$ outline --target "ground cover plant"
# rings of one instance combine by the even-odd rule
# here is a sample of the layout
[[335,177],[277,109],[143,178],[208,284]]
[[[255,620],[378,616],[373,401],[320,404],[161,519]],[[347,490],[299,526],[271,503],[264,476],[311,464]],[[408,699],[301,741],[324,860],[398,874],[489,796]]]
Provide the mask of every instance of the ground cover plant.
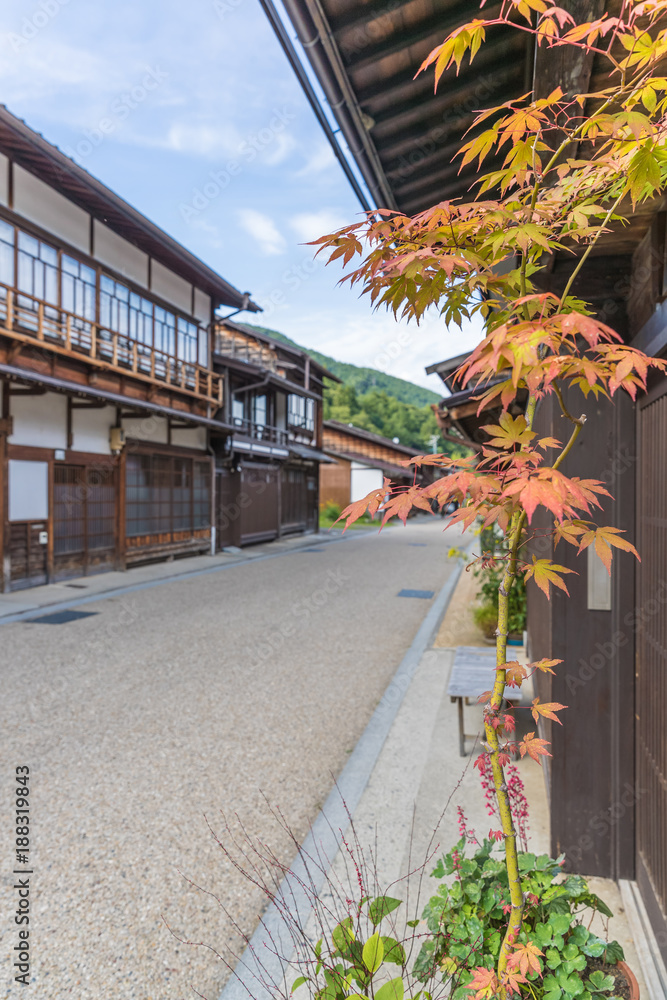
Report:
[[[484,426],[488,438],[480,454],[466,459],[429,455],[413,460],[415,465],[434,465],[443,475],[428,487],[393,488],[390,482],[342,512],[348,526],[367,513],[405,520],[411,509],[459,503],[449,522],[468,528],[480,518],[485,528],[496,524],[505,538],[498,592],[497,665],[495,684],[485,699],[485,737],[477,766],[491,769],[500,827],[493,835],[504,847],[508,902],[493,968],[481,963],[472,970],[467,989],[478,1000],[515,994],[563,998],[597,992],[596,980],[589,976],[585,985],[576,964],[563,982],[549,972],[547,931],[530,930],[528,899],[505,771],[514,752],[537,760],[551,752],[536,731],[515,739],[513,716],[504,710],[504,692],[538,671],[554,672],[560,661],[544,660],[524,666],[507,658],[509,601],[517,580],[533,581],[549,598],[552,586],[566,592],[569,569],[553,559],[528,555],[535,512],[540,506],[551,516],[553,543],[574,546],[580,553],[592,545],[609,570],[614,548],[638,555],[618,527],[597,524],[596,510],[609,495],[602,482],[566,475],[566,460],[598,398],[645,390],[648,370],[665,364],[627,346],[572,289],[578,275],[601,237],[645,201],[663,192],[667,175],[667,78],[662,75],[667,46],[666,0],[621,0],[609,13],[587,23],[576,23],[567,9],[541,0],[502,0],[487,18],[483,13],[458,28],[423,62],[422,71],[434,68],[436,85],[445,69],[475,58],[489,30],[499,26],[531,34],[537,47],[570,47],[574,57],[583,53],[606,65],[605,85],[593,93],[565,94],[560,87],[537,99],[534,95],[478,112],[471,137],[460,149],[461,164],[478,161],[477,189],[466,202],[444,202],[412,218],[386,209],[316,241],[322,254],[355,266],[345,279],[369,295],[373,304],[418,321],[429,308],[438,310],[447,324],[482,314],[487,334],[458,371],[460,386],[474,387],[480,414],[492,403],[503,409],[498,421]],[[547,395],[556,398],[569,431],[562,440],[538,436],[533,428],[537,408]],[[574,264],[561,296],[539,290],[540,275],[556,252],[572,254]],[[566,706],[534,698],[532,716],[556,721]],[[500,152],[505,156],[501,167],[484,174],[485,159]],[[578,390],[583,412],[574,412],[565,402]],[[581,951],[583,935],[578,938],[567,942]]]

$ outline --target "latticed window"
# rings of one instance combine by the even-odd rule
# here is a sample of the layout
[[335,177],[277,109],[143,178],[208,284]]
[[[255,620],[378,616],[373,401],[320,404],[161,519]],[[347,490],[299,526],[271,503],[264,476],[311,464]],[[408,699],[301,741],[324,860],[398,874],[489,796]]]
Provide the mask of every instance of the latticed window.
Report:
[[210,502],[211,476],[210,463],[186,457],[157,454],[128,454],[126,469],[126,535],[131,537],[197,530],[210,526]]

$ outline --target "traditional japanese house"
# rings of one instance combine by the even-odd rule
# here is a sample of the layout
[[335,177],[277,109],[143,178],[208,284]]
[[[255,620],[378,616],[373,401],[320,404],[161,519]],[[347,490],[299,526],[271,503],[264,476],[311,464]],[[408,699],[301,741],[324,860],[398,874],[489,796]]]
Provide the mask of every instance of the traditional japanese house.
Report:
[[0,384],[2,415],[0,425],[0,541],[3,590],[11,590],[110,568],[123,568],[139,561],[210,551],[213,459],[209,449],[209,432],[224,433],[225,378],[213,365],[213,321],[218,306],[255,311],[259,308],[200,260],[11,113],[0,106]]
[[218,550],[276,538],[289,534],[318,530],[319,464],[332,461],[322,451],[322,399],[324,379],[340,380],[301,351],[248,326],[228,320],[220,320],[215,327],[213,364],[224,383],[224,402],[220,415],[224,428],[210,437],[216,466],[216,546]]
[[[372,490],[381,488],[385,478],[406,486],[412,485],[415,479],[415,468],[399,464],[423,453],[423,450],[407,447],[393,440],[351,425],[333,420],[328,420],[323,423],[323,450],[334,459],[334,464],[322,465],[320,471],[320,496],[322,504],[330,501],[343,507],[364,497]],[[420,470],[418,474],[419,482],[424,476]]]
[[[551,810],[552,852],[565,852],[569,869],[624,880],[640,918],[653,928],[652,943],[667,961],[667,716],[667,522],[665,494],[667,479],[667,378],[655,377],[647,394],[634,403],[620,392],[613,403],[569,398],[570,411],[589,415],[585,431],[568,457],[568,473],[607,481],[613,497],[599,517],[624,529],[643,555],[641,565],[621,552],[608,578],[593,554],[578,560],[568,545],[558,549],[558,559],[579,574],[568,578],[572,600],[558,592],[549,603],[533,589],[529,595],[530,656],[562,658],[566,664],[539,694],[569,706],[561,726],[544,726],[542,735],[553,741],[553,760],[546,769]],[[358,4],[350,0],[284,0],[285,7],[375,205],[413,214],[446,199],[469,196],[477,165],[452,160],[477,110],[517,99],[531,90],[539,99],[560,85],[566,94],[603,86],[598,58],[572,58],[568,49],[541,47],[535,52],[528,35],[499,28],[490,32],[474,65],[446,71],[434,95],[432,72],[414,76],[425,57],[449,32],[472,17],[477,5],[453,0]],[[572,288],[630,343],[655,356],[667,356],[667,205],[663,197],[638,208],[627,227],[614,227],[595,247]],[[556,252],[538,281],[544,290],[562,291],[577,261],[576,253]],[[616,14],[620,0],[560,0],[578,22]],[[538,431],[562,436],[561,423],[549,399],[538,412]],[[449,399],[444,408],[475,438],[474,418]],[[286,50],[291,43],[277,32]],[[287,52],[298,63],[300,54]]]

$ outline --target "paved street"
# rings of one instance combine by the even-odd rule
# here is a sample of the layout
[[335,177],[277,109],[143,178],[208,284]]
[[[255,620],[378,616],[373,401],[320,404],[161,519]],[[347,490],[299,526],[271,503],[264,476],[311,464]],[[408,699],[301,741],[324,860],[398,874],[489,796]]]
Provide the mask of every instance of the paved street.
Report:
[[[210,1000],[217,1000],[226,971],[210,950],[180,944],[169,932],[162,917],[178,935],[223,950],[232,941],[228,921],[212,896],[193,887],[183,876],[220,897],[245,932],[253,932],[261,900],[223,857],[205,823],[222,832],[221,810],[238,815],[249,833],[261,835],[288,862],[294,849],[270,817],[261,792],[279,806],[297,837],[302,838],[350,754],[432,602],[396,596],[401,587],[438,592],[453,568],[446,555],[460,534],[442,531],[441,519],[425,519],[381,533],[349,533],[344,540],[286,552],[278,558],[251,561],[216,572],[101,599],[78,608],[92,616],[60,625],[17,622],[0,626],[2,645],[2,801],[3,913],[14,912],[15,894],[8,864],[14,853],[10,806],[15,765],[31,768],[32,903],[31,938],[33,985],[27,990],[4,978],[0,995],[57,1000],[70,995],[80,1000],[179,1000],[197,990]],[[16,928],[6,917],[1,926],[3,955],[13,948]]]

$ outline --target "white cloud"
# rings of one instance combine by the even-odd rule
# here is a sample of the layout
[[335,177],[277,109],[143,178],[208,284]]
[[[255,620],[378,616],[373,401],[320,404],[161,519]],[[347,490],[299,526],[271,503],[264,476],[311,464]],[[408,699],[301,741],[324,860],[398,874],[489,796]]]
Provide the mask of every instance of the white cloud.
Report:
[[319,174],[336,163],[335,157],[332,148],[328,142],[321,142],[311,152],[302,168],[299,169],[296,174],[297,177],[305,177]]
[[262,253],[268,256],[279,255],[284,253],[286,249],[286,241],[270,217],[254,209],[244,209],[239,211],[239,217],[242,228],[256,241]]
[[333,209],[325,208],[318,211],[298,214],[292,217],[289,222],[290,226],[302,242],[308,242],[343,227],[349,221]]

